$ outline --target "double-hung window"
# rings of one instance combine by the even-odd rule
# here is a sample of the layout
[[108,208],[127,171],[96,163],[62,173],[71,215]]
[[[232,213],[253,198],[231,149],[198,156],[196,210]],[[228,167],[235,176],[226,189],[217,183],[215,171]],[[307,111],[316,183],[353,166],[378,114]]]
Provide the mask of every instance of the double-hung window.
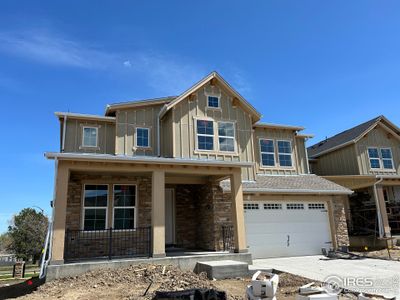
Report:
[[275,152],[274,141],[269,139],[260,139],[259,142],[260,142],[261,158],[261,162],[262,166],[268,167],[272,167],[275,166]]
[[289,141],[277,141],[278,149],[279,165],[282,167],[292,167],[292,155],[291,142]]
[[102,230],[106,230],[107,215],[108,193],[108,185],[84,185],[84,198],[83,227],[84,231]]
[[214,126],[213,121],[207,120],[197,120],[197,144],[198,150],[214,150]]
[[215,96],[208,96],[208,100],[207,98],[208,103],[207,103],[209,108],[219,108],[220,106],[220,104],[219,97]]
[[221,151],[231,152],[235,152],[235,124],[231,122],[220,122],[219,121],[218,126],[219,149]]
[[83,147],[97,147],[98,129],[97,127],[85,127],[87,126],[83,127],[82,144]]
[[380,149],[381,153],[383,168],[386,169],[393,169],[394,167],[392,152],[390,148],[382,148]]
[[381,168],[380,161],[379,153],[378,148],[368,148],[368,154],[370,163],[370,167],[373,169],[379,169]]
[[114,229],[120,230],[127,229],[134,229],[135,227],[136,192],[136,185],[114,185],[113,193],[114,205],[113,209],[114,223]]
[[142,128],[138,127],[137,129],[136,127],[136,146],[139,147],[147,148],[150,147],[149,138],[149,128]]

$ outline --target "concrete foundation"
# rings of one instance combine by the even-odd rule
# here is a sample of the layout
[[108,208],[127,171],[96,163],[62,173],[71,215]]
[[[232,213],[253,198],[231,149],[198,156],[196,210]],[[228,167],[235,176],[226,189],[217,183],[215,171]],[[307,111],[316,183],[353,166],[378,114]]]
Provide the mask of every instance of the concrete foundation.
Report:
[[200,262],[220,261],[227,260],[238,262],[242,262],[246,264],[252,264],[252,258],[250,253],[214,253],[210,253],[189,255],[185,256],[179,256],[159,258],[146,258],[126,259],[114,260],[98,261],[82,262],[58,265],[49,265],[47,270],[46,281],[49,281],[65,277],[76,276],[84,273],[90,271],[102,269],[112,269],[146,263],[151,264],[174,265],[178,266],[180,269],[194,271],[196,270],[196,265]]
[[244,262],[229,260],[222,260],[218,261],[201,262],[197,263],[196,273],[206,272],[209,279],[223,279],[228,278],[243,277],[249,275],[248,263]]

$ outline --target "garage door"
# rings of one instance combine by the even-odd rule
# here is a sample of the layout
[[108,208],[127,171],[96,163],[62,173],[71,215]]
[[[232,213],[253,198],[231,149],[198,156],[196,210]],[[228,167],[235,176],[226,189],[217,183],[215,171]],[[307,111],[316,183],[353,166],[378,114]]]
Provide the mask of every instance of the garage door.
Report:
[[331,239],[327,206],[325,202],[285,202],[261,201],[259,202],[247,202],[244,204],[247,244],[254,258],[280,257],[310,255],[321,254],[321,248],[332,246]]

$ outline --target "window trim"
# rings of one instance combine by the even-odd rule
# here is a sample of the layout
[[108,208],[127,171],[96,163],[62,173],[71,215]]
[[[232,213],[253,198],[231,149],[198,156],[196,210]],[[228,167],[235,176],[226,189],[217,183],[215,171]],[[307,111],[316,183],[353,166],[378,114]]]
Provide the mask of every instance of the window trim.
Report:
[[[98,148],[99,143],[98,139],[99,135],[99,128],[96,126],[90,126],[84,125],[86,126],[82,126],[82,136],[81,147],[84,148]],[[91,145],[85,145],[85,139],[84,132],[86,128],[93,129],[97,130],[96,131],[96,144],[95,146]]]
[[[147,149],[151,148],[151,135],[150,128],[148,127],[140,127],[140,126],[135,128],[135,147],[138,148]],[[137,130],[139,129],[143,129],[147,130],[148,134],[148,146],[141,146],[137,144],[138,136]]]
[[[283,139],[278,139],[280,140],[276,140],[276,144],[277,158],[278,163],[280,168],[289,169],[294,169],[295,167],[294,168],[293,151],[294,153],[293,148],[292,142],[291,140]],[[289,153],[281,153],[279,152],[279,148],[278,143],[280,142],[288,142],[290,146],[291,151],[289,155]],[[284,155],[289,156],[290,154],[291,160],[291,166],[282,166],[280,163],[279,155]]]
[[[236,122],[232,121],[225,121],[221,120],[221,121],[214,122],[217,123],[217,129],[216,127],[217,133],[217,139],[218,151],[222,153],[227,153],[231,154],[233,153],[237,153],[236,132]],[[219,124],[222,123],[229,123],[233,125],[233,132],[234,130],[233,136],[220,136],[219,133]],[[221,150],[220,145],[220,140],[219,142],[220,137],[224,138],[233,139],[233,143],[234,147],[233,151]]]
[[[386,171],[391,171],[395,170],[395,168],[393,156],[393,152],[391,147],[383,147],[379,149],[379,154],[381,158],[382,162],[382,169]],[[389,150],[391,155],[391,158],[383,158],[382,154],[382,150]],[[384,165],[384,160],[391,160],[392,166],[392,168],[385,168]]]
[[[194,118],[195,128],[195,151],[204,152],[213,152],[217,151],[215,149],[216,142],[215,144],[215,136],[216,134],[215,129],[216,131],[215,123],[216,123],[213,119],[207,118]],[[197,128],[198,130],[197,122],[199,121],[205,121],[212,122],[213,124],[213,135],[205,134],[199,134]],[[199,149],[199,145],[198,138],[199,135],[204,136],[208,136],[208,137],[212,136],[213,140],[213,149],[207,150],[209,149]]]
[[[211,95],[206,95],[207,99],[206,97],[206,109],[219,110],[223,109],[221,107],[221,96],[219,95],[215,95],[209,94]],[[209,97],[214,97],[218,99],[218,107],[209,106]]]
[[[105,231],[110,228],[109,227],[108,221],[110,198],[110,193],[109,184],[103,183],[84,183],[83,186],[81,200],[81,225],[80,227],[83,232],[89,232],[98,231],[100,232]],[[94,207],[90,206],[86,207],[85,204],[85,187],[88,185],[102,185],[107,186],[107,204],[106,206],[98,207]],[[84,221],[85,223],[85,213],[86,209],[105,209],[106,211],[105,229],[101,230],[85,230]]]
[[[117,232],[124,231],[136,231],[137,225],[137,216],[138,196],[138,185],[135,183],[114,183],[112,186],[112,205],[111,203],[112,209],[112,225],[113,231],[119,231]],[[117,206],[118,207],[114,206],[114,194],[115,186],[118,185],[135,186],[135,206],[123,206],[123,208],[133,208],[134,210],[134,228],[132,229],[114,229],[114,223],[115,209],[117,208],[121,208],[122,206],[121,207]]]
[[[276,150],[276,143],[274,139],[268,138],[259,138],[259,144],[258,142],[259,148],[260,166],[260,168],[265,169],[275,168],[277,167]],[[268,140],[273,142],[273,144],[274,152],[263,152],[262,153],[261,140]],[[263,165],[262,156],[263,153],[266,154],[270,154],[272,153],[274,156],[274,165],[272,166]]]

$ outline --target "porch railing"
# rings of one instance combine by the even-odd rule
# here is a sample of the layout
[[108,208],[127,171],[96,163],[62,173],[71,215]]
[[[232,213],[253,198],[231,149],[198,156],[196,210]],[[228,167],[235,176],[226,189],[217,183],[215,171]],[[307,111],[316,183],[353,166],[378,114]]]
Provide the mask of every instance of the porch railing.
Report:
[[223,225],[222,228],[223,251],[234,251],[234,229],[232,225]]
[[93,259],[107,259],[127,257],[151,257],[151,227],[141,227],[130,230],[118,230],[111,228],[104,230],[95,230],[91,231],[77,230],[66,230],[65,241],[65,249],[64,258],[66,262]]

